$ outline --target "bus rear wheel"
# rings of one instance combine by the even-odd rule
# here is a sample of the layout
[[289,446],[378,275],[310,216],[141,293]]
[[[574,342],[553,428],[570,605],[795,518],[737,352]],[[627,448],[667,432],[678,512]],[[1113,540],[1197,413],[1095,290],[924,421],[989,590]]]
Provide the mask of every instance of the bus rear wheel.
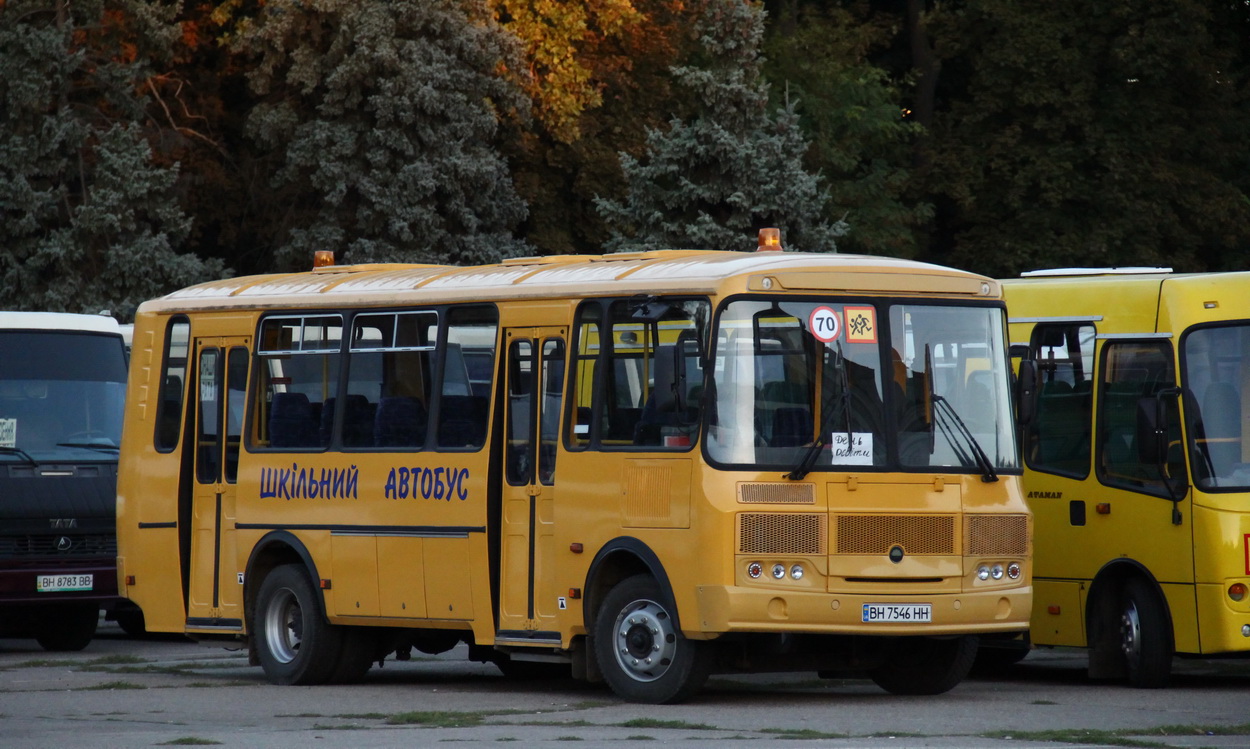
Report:
[[1168,635],[1170,627],[1167,617],[1158,598],[1143,580],[1136,578],[1127,581],[1121,597],[1119,630],[1120,634],[1120,648],[1124,656],[1129,685],[1140,688],[1160,688],[1166,686],[1170,678],[1172,651]]
[[885,664],[873,670],[870,675],[876,684],[890,693],[900,695],[936,695],[950,690],[964,679],[970,671],[978,651],[978,638],[973,635],[950,638],[903,638],[892,648]]
[[632,702],[651,704],[671,704],[687,700],[703,686],[711,670],[711,653],[706,643],[689,640],[682,635],[672,615],[660,601],[663,597],[659,585],[649,575],[637,575],[620,582],[606,595],[595,624],[595,655],[605,680],[616,694]]
[[338,668],[343,647],[342,631],[328,624],[321,614],[315,591],[301,566],[291,564],[279,566],[266,576],[258,592],[253,632],[258,639],[257,653],[267,678],[276,685],[308,685],[321,684],[331,680]]

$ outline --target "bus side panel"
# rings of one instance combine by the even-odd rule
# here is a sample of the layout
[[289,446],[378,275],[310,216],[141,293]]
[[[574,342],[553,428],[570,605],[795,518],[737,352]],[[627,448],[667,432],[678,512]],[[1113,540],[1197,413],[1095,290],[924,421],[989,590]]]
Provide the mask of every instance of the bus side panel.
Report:
[[1201,583],[1196,588],[1197,621],[1201,630],[1200,647],[1188,652],[1198,653],[1245,652],[1250,644],[1243,633],[1243,627],[1250,625],[1250,596],[1236,602],[1229,597],[1228,590],[1233,583],[1244,582],[1250,575],[1250,515],[1238,510],[1215,509],[1198,503],[1215,502],[1235,498],[1235,504],[1244,500],[1244,494],[1204,495],[1194,493],[1193,521],[1196,577]]
[[162,373],[161,350],[164,319],[141,315],[136,322],[127,397],[129,402],[123,431],[122,460],[119,467],[117,513],[119,589],[143,610],[145,628],[151,632],[184,632],[186,615],[181,575],[176,573],[180,556],[178,518],[181,452],[158,453],[154,447],[153,437]]
[[1030,626],[1030,635],[1033,642],[1042,645],[1083,647],[1087,645],[1084,624],[1085,585],[1081,582],[1034,579],[1034,604]]
[[1174,647],[1177,653],[1203,653],[1198,628],[1198,616],[1196,606],[1196,586],[1192,584],[1162,584],[1161,589],[1164,595],[1173,626]]

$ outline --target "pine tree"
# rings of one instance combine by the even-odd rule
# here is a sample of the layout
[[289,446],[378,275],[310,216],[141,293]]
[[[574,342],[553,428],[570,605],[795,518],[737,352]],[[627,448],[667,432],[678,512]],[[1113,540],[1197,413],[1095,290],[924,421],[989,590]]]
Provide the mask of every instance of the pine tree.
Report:
[[176,203],[172,190],[177,168],[156,166],[144,129],[144,101],[136,95],[147,73],[138,51],[149,52],[169,43],[175,31],[152,6],[126,1],[47,2],[12,0],[0,4],[0,149],[0,304],[6,308],[96,312],[107,308],[125,317],[142,300],[224,273],[222,264],[177,252],[191,224]]
[[804,170],[803,157],[809,147],[801,131],[794,101],[788,101],[775,113],[769,112],[769,87],[761,76],[764,14],[759,5],[741,0],[706,0],[694,28],[703,54],[698,64],[672,68],[679,90],[693,98],[692,112],[685,118],[673,118],[668,130],[648,132],[646,161],[621,153],[621,163],[629,188],[625,201],[598,199],[597,206],[612,231],[608,249],[694,248],[747,250],[755,247],[757,229],[767,226],[781,227],[786,246],[793,250],[836,251],[835,238],[845,232],[846,224],[828,222],[823,216],[828,197],[819,177]]
[[407,261],[468,264],[494,261],[528,251],[512,233],[527,213],[523,202],[518,198],[507,167],[494,142],[500,118],[525,108],[524,95],[499,72],[504,65],[517,66],[515,41],[497,28],[482,0],[275,0],[265,3],[257,20],[240,34],[236,47],[258,57],[250,81],[261,102],[249,115],[248,130],[260,145],[282,154],[273,183],[287,208],[284,243],[275,251],[275,268],[306,268],[315,250],[334,249],[339,262]]

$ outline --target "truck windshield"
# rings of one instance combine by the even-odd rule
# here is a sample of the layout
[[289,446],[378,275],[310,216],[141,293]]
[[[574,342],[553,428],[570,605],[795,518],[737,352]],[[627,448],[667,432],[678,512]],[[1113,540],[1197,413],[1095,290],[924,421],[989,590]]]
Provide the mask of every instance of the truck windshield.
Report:
[[126,372],[125,352],[121,336],[36,330],[28,331],[0,331],[0,462],[65,462],[116,461],[120,443]]
[[714,402],[706,414],[709,458],[720,464],[782,469],[796,480],[812,470],[936,470],[979,473],[991,481],[999,470],[1019,470],[1010,406],[1003,314],[1001,307],[868,301],[752,299],[733,300],[718,316],[711,374]]

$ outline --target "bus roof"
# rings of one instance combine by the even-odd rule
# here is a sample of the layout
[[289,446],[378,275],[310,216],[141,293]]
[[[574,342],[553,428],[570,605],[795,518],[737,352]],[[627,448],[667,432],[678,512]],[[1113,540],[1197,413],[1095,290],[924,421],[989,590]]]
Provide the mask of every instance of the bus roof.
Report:
[[47,330],[78,331],[120,334],[119,323],[112,317],[103,313],[95,315],[87,314],[50,312],[0,311],[0,329],[9,330]]
[[1250,271],[1231,272],[1175,273],[1151,272],[1127,275],[1102,275],[1053,277],[1035,276],[1003,280],[1002,285],[1012,323],[1083,318],[1102,321],[1102,330],[1114,333],[1179,332],[1194,324],[1223,322],[1250,318]]
[[745,291],[794,290],[963,295],[979,298],[998,298],[1000,291],[998,281],[968,272],[909,260],[860,255],[784,252],[735,252],[688,250],[661,250],[598,256],[572,255],[520,258],[483,266],[380,264],[324,267],[301,273],[263,275],[225,279],[192,286],[143,304],[142,313],[183,309],[250,308],[276,305],[292,307],[412,301],[411,292],[420,292],[421,302],[433,303],[493,299],[573,298],[618,293],[705,293]]
[[1021,278],[1050,277],[1097,276],[1112,275],[1168,274],[1173,272],[1173,268],[1165,267],[1153,267],[1145,266],[1139,267],[1126,266],[1122,267],[1080,267],[1045,269],[1026,271],[1020,274]]

